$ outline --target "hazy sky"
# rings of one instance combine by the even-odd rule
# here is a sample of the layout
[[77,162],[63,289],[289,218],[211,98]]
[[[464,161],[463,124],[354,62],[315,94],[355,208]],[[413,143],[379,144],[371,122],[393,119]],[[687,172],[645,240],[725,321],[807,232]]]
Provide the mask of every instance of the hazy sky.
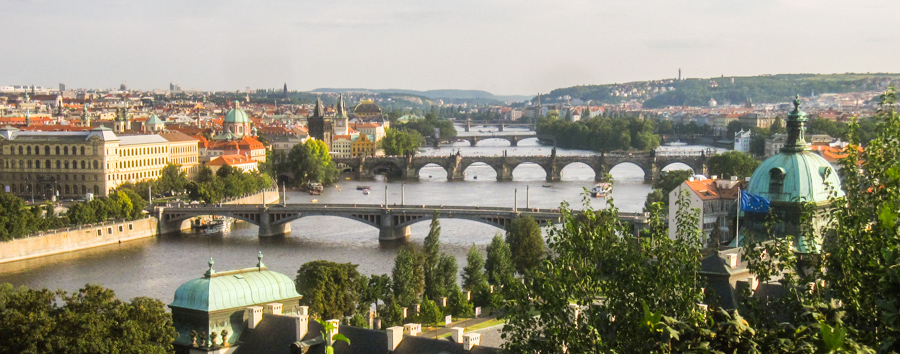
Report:
[[632,0],[610,1],[462,0],[316,0],[144,0],[0,0],[0,27],[3,33],[0,85],[29,85],[108,88],[124,83],[138,89],[168,88],[169,81],[177,83],[184,89],[231,90],[251,88],[281,88],[285,81],[291,90],[309,90],[320,87],[345,87],[427,89],[481,89],[497,94],[533,94],[567,86],[622,82],[675,77],[680,67],[685,77],[700,77],[792,73],[900,72],[900,32],[897,28],[900,0],[849,1],[821,0]]

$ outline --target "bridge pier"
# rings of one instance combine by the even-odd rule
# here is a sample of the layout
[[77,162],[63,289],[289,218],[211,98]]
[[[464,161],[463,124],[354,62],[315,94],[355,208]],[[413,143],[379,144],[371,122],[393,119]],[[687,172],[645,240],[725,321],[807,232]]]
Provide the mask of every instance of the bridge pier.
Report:
[[392,227],[394,226],[381,226],[379,234],[379,241],[383,241],[404,240],[410,236],[411,236],[411,230],[410,226]]
[[265,208],[260,214],[259,230],[258,235],[260,237],[265,237],[280,236],[288,234],[291,232],[291,228],[290,224],[286,222],[279,224],[273,224],[271,215],[270,214],[268,208]]

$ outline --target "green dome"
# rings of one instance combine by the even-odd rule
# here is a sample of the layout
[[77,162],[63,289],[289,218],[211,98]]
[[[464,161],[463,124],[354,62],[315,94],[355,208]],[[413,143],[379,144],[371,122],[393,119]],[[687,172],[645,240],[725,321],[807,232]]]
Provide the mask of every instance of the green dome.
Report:
[[250,123],[250,120],[248,116],[245,111],[241,110],[238,104],[236,103],[234,108],[227,112],[226,117],[225,115],[224,123],[235,123],[237,124]]
[[200,278],[191,280],[183,284],[176,290],[173,302],[168,307],[188,309],[210,312],[227,309],[240,308],[274,302],[282,302],[283,300],[300,298],[301,296],[296,290],[293,280],[283,274],[268,270],[264,267],[217,273]]
[[165,123],[157,116],[158,115],[152,114],[147,122],[148,125],[160,125]]
[[790,153],[782,152],[765,160],[754,172],[749,183],[748,192],[762,196],[773,202],[793,202],[798,201],[817,202],[827,202],[829,198],[829,187],[833,189],[837,196],[844,196],[838,175],[829,162],[822,157],[810,151],[803,151]]

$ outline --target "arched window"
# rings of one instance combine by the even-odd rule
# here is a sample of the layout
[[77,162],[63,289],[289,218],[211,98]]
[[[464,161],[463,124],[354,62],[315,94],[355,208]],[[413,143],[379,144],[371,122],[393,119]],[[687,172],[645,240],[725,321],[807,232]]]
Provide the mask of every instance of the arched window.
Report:
[[69,148],[70,147],[66,146],[63,149],[64,155],[68,155],[69,153]]
[[770,176],[769,189],[769,194],[778,194],[783,193],[783,189],[785,174],[784,169],[775,167],[769,171]]
[[29,146],[27,148],[27,154],[30,155],[32,154],[32,148],[33,147]]
[[85,148],[82,146],[80,149],[81,155],[85,155]]
[[27,163],[27,168],[31,169],[32,167],[33,169],[33,164],[31,160],[28,160]]
[[60,155],[60,148],[61,147],[57,146],[56,145],[55,150],[56,155]]
[[56,169],[61,169],[61,161],[57,160],[56,161]]
[[[20,146],[18,148],[18,154],[21,155],[23,154],[23,148],[24,147]],[[30,154],[30,150],[29,148],[29,152]]]
[[50,155],[50,148],[49,146],[45,146],[44,152],[45,150],[45,155]]
[[45,167],[46,169],[50,169],[52,165],[51,166],[51,162],[49,159],[45,161]]
[[95,195],[99,195],[99,186],[95,185],[94,184],[93,190]]
[[65,161],[64,166],[65,169],[69,169],[70,167],[69,161]]
[[99,168],[98,161],[94,160],[96,161],[93,161],[93,169],[95,169],[95,170]]
[[65,185],[64,187],[64,191],[66,195],[70,194],[70,187],[69,185]]
[[87,193],[87,189],[85,185],[82,185],[81,188],[81,192],[82,194],[86,194]]
[[81,169],[86,169],[86,165],[85,161],[81,161]]

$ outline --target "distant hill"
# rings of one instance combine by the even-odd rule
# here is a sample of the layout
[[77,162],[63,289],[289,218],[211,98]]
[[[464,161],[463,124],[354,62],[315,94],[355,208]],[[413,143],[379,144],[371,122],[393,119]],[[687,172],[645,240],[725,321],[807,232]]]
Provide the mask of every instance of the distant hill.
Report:
[[722,104],[751,102],[762,103],[775,103],[788,101],[796,94],[807,96],[814,94],[855,92],[884,90],[890,85],[898,86],[900,82],[900,74],[884,73],[858,74],[849,73],[845,74],[787,74],[740,77],[695,78],[682,80],[670,79],[632,82],[619,84],[589,85],[555,89],[541,98],[543,103],[578,100],[590,101],[594,104],[608,103],[612,104],[633,100],[641,102],[645,108],[656,108],[668,106],[705,106],[711,98]]
[[514,95],[498,96],[486,91],[478,90],[465,90],[447,89],[420,91],[416,90],[396,89],[375,89],[353,88],[319,88],[309,92],[330,92],[334,93],[345,92],[355,92],[377,94],[404,94],[421,96],[433,99],[437,99],[455,101],[475,100],[484,101],[511,102],[520,102],[529,100],[534,96],[518,95]]

